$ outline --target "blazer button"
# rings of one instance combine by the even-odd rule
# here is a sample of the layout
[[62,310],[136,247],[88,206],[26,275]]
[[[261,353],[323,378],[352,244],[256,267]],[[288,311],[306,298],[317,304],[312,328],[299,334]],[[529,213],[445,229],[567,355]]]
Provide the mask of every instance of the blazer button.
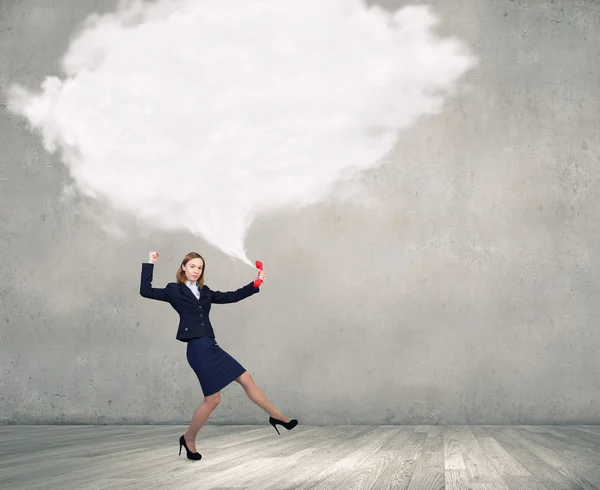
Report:
[[202,326],[204,326],[204,323],[201,323]]
[[189,328],[185,328],[185,331],[189,330],[187,329]]

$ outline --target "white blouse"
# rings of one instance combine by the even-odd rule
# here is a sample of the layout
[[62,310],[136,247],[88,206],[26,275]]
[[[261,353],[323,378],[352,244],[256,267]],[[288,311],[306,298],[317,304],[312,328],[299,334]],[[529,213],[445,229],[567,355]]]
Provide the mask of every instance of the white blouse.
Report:
[[191,290],[198,300],[200,298],[200,294],[198,286],[196,281],[191,281],[187,280],[186,283],[187,287]]

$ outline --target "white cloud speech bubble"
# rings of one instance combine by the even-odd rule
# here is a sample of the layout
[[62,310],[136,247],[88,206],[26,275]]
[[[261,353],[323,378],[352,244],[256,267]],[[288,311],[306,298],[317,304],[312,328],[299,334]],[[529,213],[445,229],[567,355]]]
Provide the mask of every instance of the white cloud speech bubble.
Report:
[[73,39],[62,61],[64,78],[47,77],[37,94],[16,85],[10,88],[8,109],[24,116],[43,137],[45,148],[51,152],[59,150],[80,192],[89,196],[100,196],[116,208],[150,221],[157,228],[190,230],[225,252],[251,265],[243,248],[247,231],[255,216],[285,206],[301,207],[324,199],[335,184],[355,171],[373,167],[393,147],[398,131],[414,123],[420,115],[439,112],[445,96],[477,61],[459,40],[439,38],[431,31],[437,21],[427,6],[409,6],[391,14],[357,0],[261,0],[175,0],[146,4],[137,2],[108,15],[94,15]]

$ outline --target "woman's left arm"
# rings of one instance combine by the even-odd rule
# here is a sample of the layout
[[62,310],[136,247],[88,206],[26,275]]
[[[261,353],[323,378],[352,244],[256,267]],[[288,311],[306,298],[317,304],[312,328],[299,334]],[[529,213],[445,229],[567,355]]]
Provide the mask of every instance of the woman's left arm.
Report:
[[218,304],[234,303],[251,296],[259,292],[260,290],[259,288],[255,288],[253,282],[247,285],[234,291],[220,292],[222,291],[212,291],[211,298],[211,302]]
[[[211,302],[218,304],[234,303],[260,292],[260,287],[254,287],[254,281],[234,291],[220,292],[222,291],[211,291]],[[264,282],[265,278],[265,273],[260,270],[257,278]]]

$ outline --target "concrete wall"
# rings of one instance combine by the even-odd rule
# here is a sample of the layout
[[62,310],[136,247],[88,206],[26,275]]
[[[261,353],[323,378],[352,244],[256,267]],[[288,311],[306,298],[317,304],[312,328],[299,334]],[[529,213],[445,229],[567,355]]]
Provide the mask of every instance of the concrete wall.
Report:
[[[600,222],[599,173],[600,6],[596,1],[437,0],[430,2],[445,21],[440,31],[466,40],[481,64],[465,78],[472,89],[451,99],[441,115],[425,118],[403,135],[383,166],[364,177],[376,201],[367,206],[331,201],[293,214],[285,213],[256,221],[247,240],[250,256],[265,261],[269,278],[259,295],[236,305],[214,307],[213,321],[219,343],[247,368],[259,385],[282,411],[306,424],[363,423],[599,423],[600,396],[598,315]],[[159,287],[172,280],[179,261],[191,249],[207,257],[209,285],[230,290],[255,278],[253,272],[191,236],[137,230],[137,240],[125,243],[108,238],[85,213],[99,204],[84,201],[78,209],[61,205],[59,195],[69,176],[56,156],[49,156],[21,119],[2,110],[0,114],[0,420],[6,423],[109,423],[186,422],[203,396],[185,357],[185,345],[174,340],[178,315],[167,305],[139,297],[139,271],[150,250],[162,252],[153,283]],[[39,0],[0,3],[0,73],[2,88],[14,81],[34,87],[57,70],[56,62],[66,48],[70,32],[89,12],[111,9],[113,2],[61,1],[43,11]],[[208,423],[266,423],[266,416],[235,383],[223,391],[221,404]],[[386,1],[384,5],[392,9],[403,2]]]

